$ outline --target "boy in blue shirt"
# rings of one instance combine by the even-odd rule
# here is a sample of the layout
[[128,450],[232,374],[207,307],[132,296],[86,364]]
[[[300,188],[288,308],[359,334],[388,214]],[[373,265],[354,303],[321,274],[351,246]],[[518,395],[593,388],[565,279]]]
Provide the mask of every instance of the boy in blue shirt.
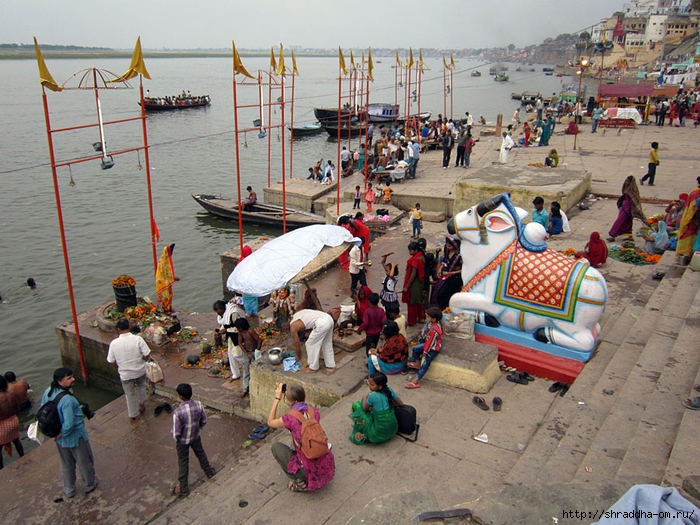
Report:
[[549,217],[548,213],[543,209],[544,202],[543,198],[538,196],[532,202],[535,208],[532,212],[532,221],[540,224],[544,227],[545,231],[549,229]]

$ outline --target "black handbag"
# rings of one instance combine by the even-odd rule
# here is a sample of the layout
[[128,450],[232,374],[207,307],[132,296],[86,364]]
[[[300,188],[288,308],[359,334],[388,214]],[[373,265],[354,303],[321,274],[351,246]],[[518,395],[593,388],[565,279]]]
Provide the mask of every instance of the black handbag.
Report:
[[395,413],[398,423],[398,435],[399,435],[408,441],[413,442],[417,441],[420,426],[416,421],[416,415],[417,417],[416,409],[412,406],[403,404],[405,405],[395,407]]

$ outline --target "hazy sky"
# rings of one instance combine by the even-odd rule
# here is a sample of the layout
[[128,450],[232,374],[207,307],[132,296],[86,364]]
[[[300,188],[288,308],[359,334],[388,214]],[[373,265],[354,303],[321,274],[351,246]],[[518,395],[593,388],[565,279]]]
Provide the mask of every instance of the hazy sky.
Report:
[[348,1],[326,0],[80,0],[3,0],[0,21],[0,43],[31,43],[34,35],[40,43],[130,49],[140,34],[144,49],[177,48],[230,48],[233,39],[240,48],[267,48],[281,44],[320,48],[353,47],[473,48],[533,44],[562,33],[578,32],[621,9],[624,0],[360,0]]

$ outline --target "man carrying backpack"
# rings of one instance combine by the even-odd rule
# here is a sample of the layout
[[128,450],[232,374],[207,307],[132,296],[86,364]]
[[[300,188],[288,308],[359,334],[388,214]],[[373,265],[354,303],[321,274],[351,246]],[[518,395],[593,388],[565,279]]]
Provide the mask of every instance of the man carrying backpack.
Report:
[[[98,484],[94,468],[94,459],[83,419],[83,412],[78,401],[71,392],[71,388],[75,381],[72,370],[65,368],[58,368],[53,375],[53,381],[42,397],[40,414],[47,402],[52,401],[56,402],[56,409],[60,425],[59,433],[49,437],[54,437],[58,449],[61,465],[61,477],[64,493],[67,498],[72,498],[75,494],[76,470],[76,463],[79,468],[85,493],[93,492]],[[43,433],[47,433],[45,428],[40,417],[40,427]]]

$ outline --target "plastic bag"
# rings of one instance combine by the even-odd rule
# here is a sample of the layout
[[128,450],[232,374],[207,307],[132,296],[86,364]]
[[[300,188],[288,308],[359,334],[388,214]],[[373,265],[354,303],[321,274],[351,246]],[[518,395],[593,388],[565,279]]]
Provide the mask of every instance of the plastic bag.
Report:
[[164,374],[162,369],[159,363],[150,357],[146,364],[146,376],[152,383],[156,383],[160,382],[164,380]]
[[27,437],[31,440],[38,442],[41,446],[45,438],[43,434],[39,431],[38,426],[38,421],[34,421],[27,429]]

